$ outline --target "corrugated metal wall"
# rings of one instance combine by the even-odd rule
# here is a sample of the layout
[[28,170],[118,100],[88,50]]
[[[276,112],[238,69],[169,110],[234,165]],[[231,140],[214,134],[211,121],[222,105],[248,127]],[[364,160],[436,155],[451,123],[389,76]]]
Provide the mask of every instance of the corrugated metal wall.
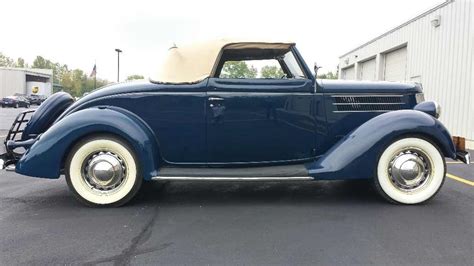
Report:
[[[426,100],[436,100],[442,107],[441,121],[447,126],[452,135],[462,136],[474,141],[474,1],[464,0],[457,0],[448,2],[418,18],[345,55],[340,58],[340,68],[356,63],[356,72],[358,63],[376,55],[377,79],[382,80],[384,53],[406,45],[407,49],[407,65],[406,80],[419,82],[423,84]],[[437,27],[432,26],[432,20],[439,17],[441,24]]]
[[26,90],[26,83],[25,85],[26,80],[24,71],[20,71],[5,69],[0,69],[0,98],[13,95],[16,93],[22,93],[22,94],[26,93],[25,88]]

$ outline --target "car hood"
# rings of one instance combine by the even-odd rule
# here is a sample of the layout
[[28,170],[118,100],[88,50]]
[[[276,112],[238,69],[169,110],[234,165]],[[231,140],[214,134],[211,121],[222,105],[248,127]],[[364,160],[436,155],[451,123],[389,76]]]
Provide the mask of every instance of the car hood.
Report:
[[417,83],[410,82],[406,83],[395,82],[379,81],[358,81],[336,80],[317,80],[318,84],[321,89],[321,92],[326,93],[365,93],[370,94],[383,93],[381,94],[390,93],[402,94],[417,93],[422,92],[421,84]]

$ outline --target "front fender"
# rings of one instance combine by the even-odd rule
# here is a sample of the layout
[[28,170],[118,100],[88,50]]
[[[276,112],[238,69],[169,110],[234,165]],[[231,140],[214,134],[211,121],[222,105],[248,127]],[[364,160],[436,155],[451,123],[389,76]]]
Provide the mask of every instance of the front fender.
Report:
[[69,151],[75,143],[84,137],[94,134],[106,133],[115,135],[120,137],[129,143],[133,148],[139,160],[143,178],[147,180],[156,175],[159,163],[159,153],[158,144],[155,136],[152,131],[143,120],[134,114],[124,109],[113,107],[96,107],[78,111],[67,116],[57,122],[52,126],[29,148],[16,165],[16,172],[24,175],[48,178],[58,178]]
[[385,147],[387,147],[390,143],[403,136],[414,135],[423,137],[437,144],[441,150],[445,157],[456,158],[456,152],[451,135],[441,122],[426,113],[414,110],[401,110],[385,113],[377,116],[366,122],[350,133],[338,142],[319,159],[307,166],[309,170],[310,175],[319,179],[357,179],[372,178],[374,175],[379,156]]

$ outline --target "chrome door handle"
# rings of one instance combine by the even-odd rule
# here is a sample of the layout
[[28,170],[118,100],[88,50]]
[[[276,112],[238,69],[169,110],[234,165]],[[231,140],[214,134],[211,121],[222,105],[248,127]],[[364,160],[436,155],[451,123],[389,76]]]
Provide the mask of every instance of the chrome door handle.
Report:
[[211,101],[224,101],[224,99],[219,97],[209,97],[208,100]]

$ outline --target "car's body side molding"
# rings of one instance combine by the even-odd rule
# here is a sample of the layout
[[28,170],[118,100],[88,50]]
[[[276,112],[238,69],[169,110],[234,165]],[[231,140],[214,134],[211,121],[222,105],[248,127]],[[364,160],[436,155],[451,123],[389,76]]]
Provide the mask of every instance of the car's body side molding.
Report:
[[138,117],[129,111],[120,108],[107,106],[90,108],[78,111],[67,116],[57,122],[43,134],[39,138],[21,158],[16,165],[16,172],[25,175],[48,178],[58,178],[69,151],[76,142],[85,137],[95,134],[112,134],[121,138],[129,143],[133,148],[140,162],[141,172],[144,179],[148,180],[157,175],[157,171],[159,163],[159,150],[157,140],[151,129]]
[[377,166],[378,158],[385,147],[397,139],[408,135],[421,137],[435,143],[441,150],[445,157],[456,158],[456,151],[450,135],[447,129],[438,120],[427,114],[419,111],[411,110],[401,110],[385,113],[375,117],[358,127],[342,139],[316,161],[306,165],[310,175],[318,179],[357,179],[372,178],[375,174],[375,170]]

